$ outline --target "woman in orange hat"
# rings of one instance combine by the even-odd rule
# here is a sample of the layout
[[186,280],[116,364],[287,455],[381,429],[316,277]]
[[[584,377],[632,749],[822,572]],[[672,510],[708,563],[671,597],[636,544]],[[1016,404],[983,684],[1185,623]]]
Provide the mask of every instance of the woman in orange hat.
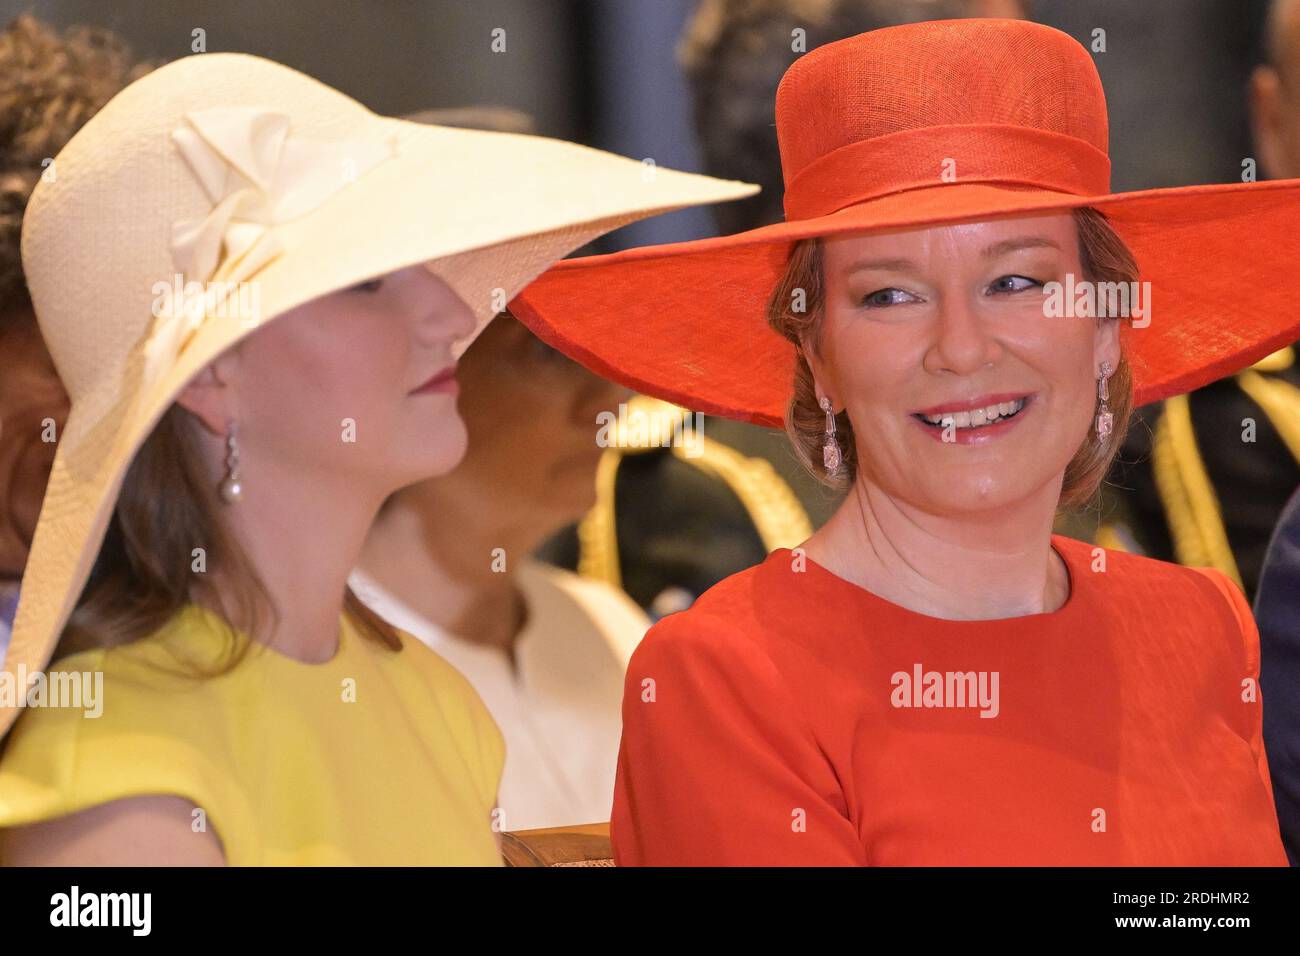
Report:
[[788,220],[741,235],[562,263],[512,306],[541,337],[625,383],[701,410],[787,428],[797,453],[824,479],[849,491],[835,515],[805,542],[727,580],[651,630],[630,661],[611,835],[619,864],[978,865],[1285,865],[1261,735],[1258,637],[1244,597],[1223,575],[1103,550],[1052,533],[1057,508],[1089,499],[1118,448],[1131,405],[1187,390],[1253,362],[1300,332],[1293,308],[1300,186],[1295,181],[1110,194],[1105,98],[1090,55],[1072,39],[1043,25],[968,19],[879,30],[816,49],[788,70],[775,102]]

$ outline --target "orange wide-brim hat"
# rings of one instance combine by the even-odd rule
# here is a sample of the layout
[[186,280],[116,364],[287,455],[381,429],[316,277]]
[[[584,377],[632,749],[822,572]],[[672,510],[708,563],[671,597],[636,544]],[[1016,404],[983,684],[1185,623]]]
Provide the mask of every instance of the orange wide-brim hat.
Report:
[[1300,180],[1220,184],[1111,193],[1106,98],[1090,54],[1073,38],[1052,28],[1024,21],[983,19],[926,22],[878,30],[819,47],[794,62],[780,84],[774,109],[784,177],[786,221],[726,237],[641,248],[559,262],[515,299],[510,309],[539,337],[601,374],[646,393],[707,413],[773,426],[780,425],[792,392],[795,346],[766,326],[766,307],[794,240],[1091,207],[1103,213],[1133,252],[1154,299],[1149,323],[1125,324],[1122,334],[1134,376],[1136,405],[1187,392],[1249,365],[1300,336]]

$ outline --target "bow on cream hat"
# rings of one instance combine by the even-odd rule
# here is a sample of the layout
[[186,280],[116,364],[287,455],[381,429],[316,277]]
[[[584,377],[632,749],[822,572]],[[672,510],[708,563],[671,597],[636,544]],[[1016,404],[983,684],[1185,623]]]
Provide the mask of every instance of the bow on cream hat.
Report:
[[[332,143],[313,143],[289,138],[290,119],[285,113],[247,106],[192,111],[185,116],[185,124],[172,132],[172,140],[213,206],[204,216],[173,223],[171,249],[178,276],[207,286],[199,302],[214,309],[225,302],[231,290],[251,278],[285,249],[273,227],[306,215],[362,173],[394,154],[392,144],[360,140]],[[165,317],[160,316],[146,344],[144,382],[152,382],[173,362],[187,335],[201,323],[205,313],[188,314],[173,302]]]
[[[656,213],[751,195],[758,187],[665,169],[565,142],[540,137],[432,126],[379,116],[339,92],[280,64],[248,55],[215,53],[187,57],[145,75],[109,102],[61,151],[30,199],[22,232],[23,263],[40,327],[71,400],[27,566],[11,641],[3,666],[11,680],[45,667],[97,555],[127,467],[140,445],[187,382],[224,351],[262,324],[314,298],[422,262],[471,306],[481,328],[527,284],[555,261],[607,231]],[[238,307],[240,288],[256,286],[256,314]],[[185,289],[182,303],[159,304],[159,289]],[[0,735],[18,717],[15,707],[0,705]]]

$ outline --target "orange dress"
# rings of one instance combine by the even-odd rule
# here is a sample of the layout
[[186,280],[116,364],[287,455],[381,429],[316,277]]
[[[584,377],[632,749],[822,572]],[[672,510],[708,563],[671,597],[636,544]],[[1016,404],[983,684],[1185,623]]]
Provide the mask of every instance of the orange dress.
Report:
[[912,612],[876,596],[788,549],[775,550],[763,563],[720,582],[686,611],[665,618],[650,630],[632,657],[625,685],[622,736],[611,830],[618,865],[1285,865],[1261,732],[1258,635],[1248,606],[1238,588],[1217,571],[1185,568],[1053,536],[1053,545],[1070,570],[1071,596],[1056,612],[992,621],[947,621]]

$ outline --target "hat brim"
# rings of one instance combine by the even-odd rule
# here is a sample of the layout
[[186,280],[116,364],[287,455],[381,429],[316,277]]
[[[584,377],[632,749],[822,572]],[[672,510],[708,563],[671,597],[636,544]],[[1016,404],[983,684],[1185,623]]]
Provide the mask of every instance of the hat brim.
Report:
[[1124,329],[1127,353],[1134,371],[1136,404],[1144,404],[1194,389],[1239,370],[1296,339],[1300,332],[1295,303],[1300,286],[1300,179],[1157,189],[1092,197],[985,183],[955,183],[883,197],[816,218],[775,224],[725,237],[648,247],[559,262],[511,304],[511,310],[538,336],[598,373],[644,393],[702,412],[779,428],[792,392],[794,347],[766,326],[766,306],[794,242],[803,239],[999,218],[1086,207],[1101,210],[1136,255],[1143,281],[1150,281],[1154,306],[1149,326]]
[[[83,395],[74,401],[62,432],[25,571],[14,626],[2,670],[14,676],[22,668],[29,674],[44,669],[92,570],[129,464],[144,441],[186,384],[221,353],[297,306],[373,277],[423,263],[448,283],[476,314],[476,330],[455,349],[458,355],[511,297],[555,261],[602,234],[648,216],[700,204],[744,197],[758,191],[755,186],[660,168],[571,143],[532,136],[429,126],[369,114],[360,134],[395,141],[395,155],[299,219],[275,227],[283,251],[248,280],[258,284],[260,321],[251,328],[235,314],[208,316],[168,370],[147,387],[141,385],[144,341],[134,351],[123,382],[110,381],[113,391]],[[13,725],[23,704],[21,692],[16,707],[0,706],[0,738]]]

